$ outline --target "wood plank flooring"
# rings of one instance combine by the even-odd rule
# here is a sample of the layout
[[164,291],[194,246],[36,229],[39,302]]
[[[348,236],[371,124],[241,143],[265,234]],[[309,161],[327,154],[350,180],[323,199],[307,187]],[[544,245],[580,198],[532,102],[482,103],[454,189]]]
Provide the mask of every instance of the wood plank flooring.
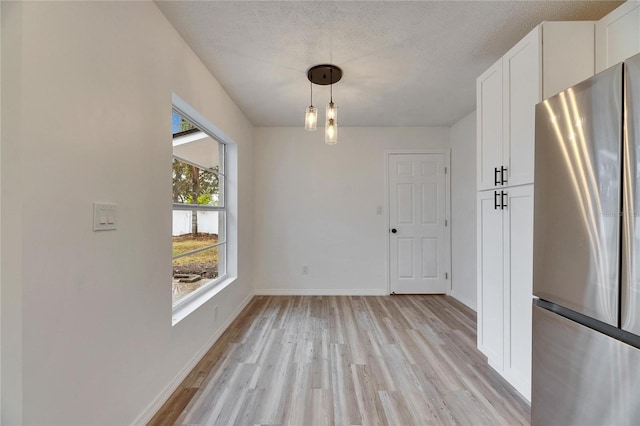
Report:
[[149,425],[190,424],[349,425],[530,424],[529,406],[504,380],[487,365],[486,359],[476,348],[476,313],[449,296],[412,296],[374,297],[324,296],[256,296],[194,369],[151,421]]

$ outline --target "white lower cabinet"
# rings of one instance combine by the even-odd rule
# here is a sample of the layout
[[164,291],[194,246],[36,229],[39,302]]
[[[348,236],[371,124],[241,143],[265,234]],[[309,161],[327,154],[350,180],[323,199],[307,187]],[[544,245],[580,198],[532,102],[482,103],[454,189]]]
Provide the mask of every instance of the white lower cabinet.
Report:
[[501,191],[492,190],[478,192],[477,199],[477,246],[478,259],[477,270],[478,284],[477,341],[478,347],[488,358],[490,365],[499,372],[503,369],[504,347],[504,279],[503,229],[504,215],[499,206],[501,202]]
[[488,358],[489,364],[504,377],[529,401],[531,394],[532,278],[533,246],[533,185],[525,185],[497,190],[483,191],[478,193],[478,240],[478,333],[478,347]]
[[505,318],[505,333],[504,376],[523,396],[530,400],[531,394],[532,319],[532,286],[533,264],[533,185],[508,188],[507,206],[504,211],[504,260]]

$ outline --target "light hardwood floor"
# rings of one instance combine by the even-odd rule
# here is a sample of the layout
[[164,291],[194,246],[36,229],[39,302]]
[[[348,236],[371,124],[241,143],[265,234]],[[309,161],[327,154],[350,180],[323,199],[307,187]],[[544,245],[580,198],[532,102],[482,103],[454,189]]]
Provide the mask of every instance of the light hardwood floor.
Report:
[[377,297],[321,296],[265,296],[255,297],[183,382],[152,420],[151,425],[180,424],[225,425],[229,424],[358,425],[505,424],[530,424],[529,407],[511,387],[487,365],[486,359],[476,348],[476,324],[475,313],[451,297],[410,295]]

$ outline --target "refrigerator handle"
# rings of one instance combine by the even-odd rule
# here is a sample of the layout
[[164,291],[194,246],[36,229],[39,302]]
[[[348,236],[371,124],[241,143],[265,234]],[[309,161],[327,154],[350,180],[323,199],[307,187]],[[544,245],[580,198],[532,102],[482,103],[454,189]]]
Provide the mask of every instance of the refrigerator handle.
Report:
[[507,168],[503,166],[502,165],[500,170],[501,180],[501,184],[503,185],[507,183],[507,178],[506,180],[505,173],[507,172]]
[[506,203],[505,197],[507,197],[507,193],[505,191],[501,191],[501,209],[504,209],[508,207]]
[[498,191],[494,191],[494,210],[496,210],[499,208],[501,208],[501,206],[499,203],[499,199],[498,201],[499,195]]
[[498,173],[499,175],[500,171],[497,167],[494,167],[494,186],[498,186],[500,183],[501,179],[498,178]]

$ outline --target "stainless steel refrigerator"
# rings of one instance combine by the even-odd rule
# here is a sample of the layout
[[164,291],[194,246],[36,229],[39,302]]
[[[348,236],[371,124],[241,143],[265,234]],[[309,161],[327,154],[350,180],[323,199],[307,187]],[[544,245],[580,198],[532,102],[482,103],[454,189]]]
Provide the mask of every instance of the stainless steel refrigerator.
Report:
[[533,315],[532,422],[536,425],[640,425],[640,56],[638,55],[536,105],[536,144],[535,159]]

